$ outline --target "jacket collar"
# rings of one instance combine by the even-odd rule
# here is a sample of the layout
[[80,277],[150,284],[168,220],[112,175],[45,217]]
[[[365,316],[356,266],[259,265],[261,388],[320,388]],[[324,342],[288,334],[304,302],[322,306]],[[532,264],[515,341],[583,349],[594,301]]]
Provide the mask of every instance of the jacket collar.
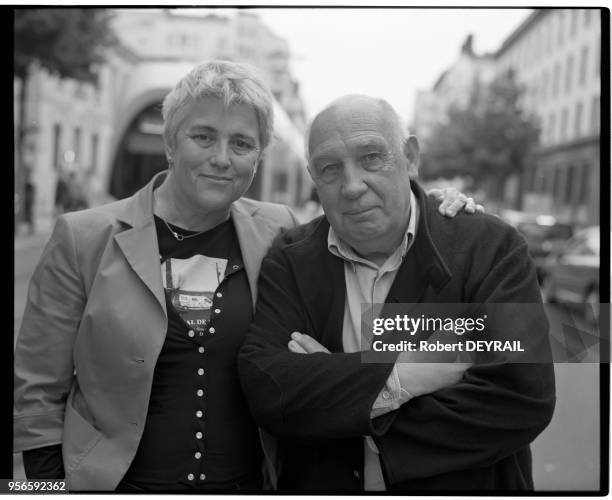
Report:
[[134,228],[143,227],[153,221],[153,191],[162,184],[168,172],[164,171],[157,174],[142,188],[129,198],[125,200],[126,205],[123,211],[118,215],[118,219]]
[[430,285],[437,294],[451,278],[452,274],[448,266],[442,257],[431,235],[431,225],[436,223],[435,217],[443,217],[437,213],[437,205],[429,198],[418,184],[412,179],[411,186],[418,204],[420,214],[416,236],[411,250],[413,258],[405,258],[400,268],[387,297],[386,302],[407,303],[419,303]]
[[271,243],[277,228],[273,228],[263,220],[258,223],[255,221],[256,213],[258,210],[256,206],[248,205],[240,200],[238,200],[231,205],[230,213],[233,221],[240,247],[244,265],[250,287],[253,306],[255,307],[258,289],[257,282],[262,261]]
[[[411,188],[419,208],[419,214],[416,233],[413,244],[401,265],[387,298],[387,302],[417,302],[428,285],[432,286],[437,293],[451,279],[452,275],[449,267],[443,258],[431,235],[432,228],[440,224],[437,218],[442,218],[437,211],[437,202],[428,198],[426,194],[416,181],[411,180]],[[314,226],[312,230],[302,241],[292,248],[298,252],[296,264],[307,255],[320,262],[325,261],[330,262],[335,261],[334,265],[341,266],[343,261],[330,253],[327,247],[327,239],[330,226],[328,220],[323,216]]]
[[[158,279],[159,252],[153,217],[154,201],[153,191],[161,185],[166,178],[167,172],[160,172],[154,176],[151,181],[131,197],[125,200],[126,205],[117,218],[132,228],[116,236],[118,242],[130,264],[152,292],[165,310],[165,301],[161,279]],[[231,205],[230,213],[233,220],[240,246],[254,306],[257,298],[257,281],[261,263],[272,239],[273,235],[267,233],[275,230],[264,224],[256,224],[254,218],[258,209],[256,205],[246,203],[241,200],[237,200]],[[149,249],[155,249],[154,254]]]

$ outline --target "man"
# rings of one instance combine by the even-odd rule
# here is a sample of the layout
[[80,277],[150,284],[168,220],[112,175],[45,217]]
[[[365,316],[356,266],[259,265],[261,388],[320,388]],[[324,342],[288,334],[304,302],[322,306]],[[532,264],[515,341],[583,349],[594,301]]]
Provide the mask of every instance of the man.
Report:
[[[283,461],[276,472],[281,491],[319,491],[518,490],[533,489],[529,444],[549,423],[554,406],[554,376],[551,364],[465,363],[406,363],[403,356],[394,363],[362,363],[360,317],[362,303],[503,303],[532,302],[537,304],[521,324],[532,348],[548,353],[547,324],[540,302],[536,276],[523,239],[510,227],[493,216],[480,214],[449,219],[435,216],[436,206],[412,178],[416,173],[419,149],[415,136],[404,138],[397,115],[386,101],[351,94],[335,101],[314,119],[307,140],[308,165],[326,216],[286,232],[263,261],[259,284],[259,300],[254,320],[238,358],[241,380],[253,414],[262,427],[279,438]],[[512,326],[512,317],[498,318],[497,324]]]

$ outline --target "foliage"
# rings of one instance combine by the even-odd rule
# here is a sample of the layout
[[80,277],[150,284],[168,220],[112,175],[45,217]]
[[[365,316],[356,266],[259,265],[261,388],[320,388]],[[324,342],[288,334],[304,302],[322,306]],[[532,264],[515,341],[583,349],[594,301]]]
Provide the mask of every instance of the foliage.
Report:
[[452,107],[447,114],[447,119],[436,128],[429,141],[424,144],[424,152],[421,173],[426,178],[466,176],[474,180],[475,184],[482,185],[502,184],[512,174],[521,173],[538,141],[539,129],[533,118],[525,115],[520,106],[520,98],[525,90],[516,81],[512,71],[495,78],[488,86],[474,86],[468,105],[462,108]]
[[110,12],[105,9],[88,9],[20,8],[14,10],[14,71],[16,76],[25,79],[31,63],[36,61],[47,70],[63,78],[72,78],[84,81],[91,81],[95,79],[95,66],[103,62],[103,48],[115,44],[115,38],[110,27]]

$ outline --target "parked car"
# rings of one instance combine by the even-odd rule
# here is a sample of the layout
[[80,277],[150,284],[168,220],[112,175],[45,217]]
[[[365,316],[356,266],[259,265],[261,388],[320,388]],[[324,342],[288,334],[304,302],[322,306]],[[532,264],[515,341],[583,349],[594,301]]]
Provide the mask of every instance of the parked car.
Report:
[[546,258],[542,267],[542,278],[541,287],[543,299],[549,302],[560,301],[570,304],[575,304],[583,309],[585,319],[592,325],[597,324],[599,317],[599,306],[600,302],[599,289],[600,243],[600,226],[592,226],[577,232],[560,250],[553,253]]
[[542,278],[542,268],[547,257],[552,253],[557,253],[573,235],[573,227],[569,224],[559,222],[554,216],[548,215],[538,215],[515,211],[507,211],[501,214],[503,218],[519,230],[523,235],[527,243],[529,252],[536,266],[539,281],[541,284]]

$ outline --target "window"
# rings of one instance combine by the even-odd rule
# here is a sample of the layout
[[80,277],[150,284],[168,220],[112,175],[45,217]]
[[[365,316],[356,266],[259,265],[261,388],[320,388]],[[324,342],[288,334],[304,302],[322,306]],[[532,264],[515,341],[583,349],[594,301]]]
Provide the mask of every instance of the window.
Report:
[[541,98],[542,102],[545,102],[547,97],[548,86],[548,82],[549,76],[548,71],[544,71],[543,79],[541,91]]
[[574,67],[573,69],[574,60],[573,55],[569,55],[567,59],[566,72],[565,87],[566,93],[569,93],[571,90],[572,79],[574,74]]
[[566,195],[568,169],[565,167],[561,167],[557,169],[558,177],[556,189],[554,195],[555,200],[560,202],[564,201],[565,193]]
[[81,130],[79,126],[74,129],[73,148],[75,155],[75,161],[79,161],[81,159],[80,157],[81,135]]
[[554,143],[555,141],[556,135],[555,131],[556,123],[556,118],[554,113],[551,113],[550,117],[549,118],[549,122],[548,139],[550,143]]
[[535,187],[536,173],[535,168],[529,168],[525,170],[524,184],[526,193],[527,192],[531,192],[535,191]]
[[568,114],[568,109],[564,107],[562,110],[561,119],[560,141],[562,141],[566,140],[567,136]]
[[578,10],[577,9],[573,9],[571,10],[570,21],[570,37],[574,37],[576,33],[577,23]]
[[595,55],[594,68],[595,66],[595,76],[598,77],[600,76],[601,64],[601,37],[598,37],[596,44]]
[[555,17],[551,16],[548,23],[543,26],[544,40],[545,52],[549,54],[552,46],[552,40],[554,36],[554,18]]
[[61,124],[58,123],[53,126],[53,156],[52,160],[54,169],[58,169],[60,164],[60,157],[61,133],[62,129],[61,128]]
[[534,191],[541,193],[545,193],[545,184],[546,178],[545,171],[545,167],[541,166],[536,170],[534,184]]
[[588,164],[584,164],[582,168],[581,183],[580,190],[579,203],[585,203],[588,197],[589,197],[589,193],[590,169]]
[[583,106],[582,102],[578,102],[575,107],[574,126],[574,137],[579,138],[582,134],[582,120]]
[[558,45],[560,46],[563,44],[564,40],[564,29],[566,14],[565,16],[566,12],[565,10],[561,10],[559,11],[558,22]]
[[98,135],[94,133],[92,136],[91,147],[91,159],[90,170],[92,173],[96,171],[98,166],[98,156],[99,140]]
[[576,168],[573,164],[567,168],[565,191],[565,196],[563,201],[567,203],[571,203],[572,199],[572,189],[576,181]]
[[585,9],[584,12],[584,24],[585,26],[589,26],[591,19],[591,9]]
[[552,195],[554,199],[557,199],[557,194],[559,189],[560,183],[560,169],[555,167],[553,170],[552,177],[552,181],[550,184],[549,193]]
[[561,70],[560,65],[561,64],[557,63],[554,68],[553,82],[552,97],[555,98],[558,96],[559,88],[559,83]]
[[600,132],[600,96],[593,96],[591,104],[591,132],[596,134]]
[[579,82],[582,86],[585,83],[587,71],[588,61],[588,47],[583,45],[581,53],[581,58],[579,78]]

